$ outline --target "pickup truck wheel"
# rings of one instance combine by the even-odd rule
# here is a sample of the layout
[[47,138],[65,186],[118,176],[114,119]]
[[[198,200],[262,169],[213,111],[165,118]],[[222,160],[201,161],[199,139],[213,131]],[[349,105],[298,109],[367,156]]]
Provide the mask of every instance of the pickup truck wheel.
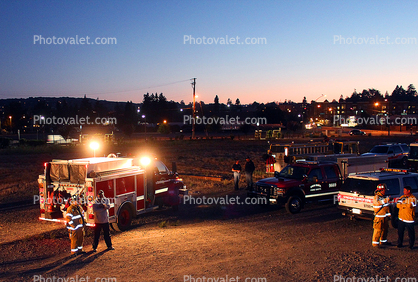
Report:
[[132,221],[132,215],[128,205],[125,204],[121,209],[118,215],[118,219],[117,223],[113,223],[112,226],[112,228],[116,231],[124,231],[128,229],[131,225]]
[[294,214],[299,213],[302,207],[302,200],[297,196],[291,196],[287,202],[285,206],[287,211],[292,214]]

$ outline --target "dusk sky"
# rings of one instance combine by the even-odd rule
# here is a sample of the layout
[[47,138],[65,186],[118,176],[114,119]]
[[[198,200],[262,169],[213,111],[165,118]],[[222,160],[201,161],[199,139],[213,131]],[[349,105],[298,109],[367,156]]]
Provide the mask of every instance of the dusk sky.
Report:
[[[51,97],[86,97],[105,100],[142,102],[143,93],[164,93],[168,100],[191,102],[192,98],[191,78],[196,77],[196,90],[198,99],[211,104],[217,94],[222,103],[239,98],[242,103],[283,101],[290,100],[300,103],[305,95],[310,102],[325,94],[328,100],[349,96],[356,90],[372,88],[391,93],[397,84],[406,88],[410,84],[417,86],[418,32],[418,1],[170,1],[16,1],[0,0],[0,98]],[[115,38],[117,44],[66,44],[62,41],[77,37],[90,39]],[[259,40],[259,44],[244,44],[246,38]],[[220,44],[226,39],[235,38],[235,44]],[[54,36],[63,44],[48,43]],[[195,38],[194,45],[184,39]],[[34,40],[44,37],[44,42]]]

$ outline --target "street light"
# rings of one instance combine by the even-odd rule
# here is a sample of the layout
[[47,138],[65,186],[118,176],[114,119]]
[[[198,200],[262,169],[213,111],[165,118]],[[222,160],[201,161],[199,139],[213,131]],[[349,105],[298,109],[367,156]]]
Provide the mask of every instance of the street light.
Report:
[[90,143],[90,148],[92,149],[94,153],[94,158],[95,156],[95,152],[99,147],[99,143],[94,141]]
[[144,125],[145,139],[146,139],[147,128],[146,121],[146,115],[142,115],[142,117],[144,120]]

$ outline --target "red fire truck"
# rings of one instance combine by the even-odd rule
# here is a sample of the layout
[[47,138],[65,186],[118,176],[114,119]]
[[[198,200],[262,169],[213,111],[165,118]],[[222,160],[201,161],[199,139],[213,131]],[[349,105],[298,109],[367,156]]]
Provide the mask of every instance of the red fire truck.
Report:
[[65,222],[65,213],[68,206],[68,199],[75,194],[82,199],[82,205],[85,212],[85,219],[88,226],[94,226],[94,216],[92,206],[98,191],[103,189],[105,197],[110,200],[109,219],[112,228],[118,231],[123,231],[130,227],[133,218],[142,213],[151,211],[158,207],[171,206],[176,210],[181,201],[181,196],[188,193],[186,187],[176,173],[169,170],[164,163],[158,160],[129,158],[116,158],[114,154],[109,157],[88,158],[69,160],[53,160],[45,164],[44,174],[38,177],[40,209],[40,219],[50,221]]

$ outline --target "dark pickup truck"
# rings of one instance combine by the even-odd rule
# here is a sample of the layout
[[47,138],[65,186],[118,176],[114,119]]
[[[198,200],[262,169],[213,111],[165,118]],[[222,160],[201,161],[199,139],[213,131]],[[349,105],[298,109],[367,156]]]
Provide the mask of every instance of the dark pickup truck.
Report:
[[339,167],[337,163],[329,162],[303,161],[286,166],[281,172],[275,172],[274,177],[259,180],[256,184],[254,190],[248,192],[248,197],[266,197],[268,203],[285,204],[286,210],[292,214],[300,212],[307,200],[318,200],[326,198],[332,199],[339,192],[342,182],[342,176]]

